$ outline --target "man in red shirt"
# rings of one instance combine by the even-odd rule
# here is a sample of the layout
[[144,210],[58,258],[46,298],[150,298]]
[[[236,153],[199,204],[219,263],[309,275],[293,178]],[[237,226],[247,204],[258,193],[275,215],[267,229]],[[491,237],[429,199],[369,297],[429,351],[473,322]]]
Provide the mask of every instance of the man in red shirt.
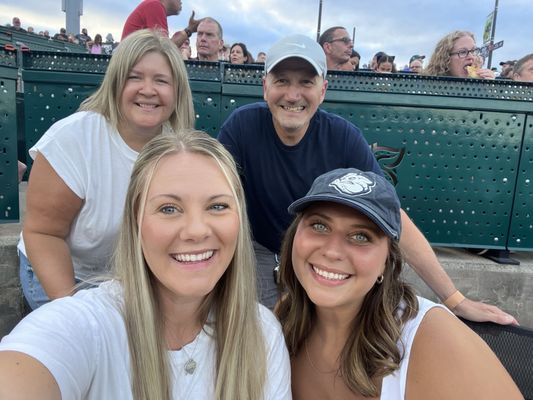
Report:
[[[128,17],[125,23],[122,34],[122,40],[128,35],[134,31],[147,28],[161,31],[168,35],[168,31],[167,16],[178,15],[182,8],[182,4],[181,0],[143,0],[133,11]],[[187,28],[174,34],[171,39],[179,48],[192,34],[196,32],[199,21],[194,19],[194,10],[188,22]]]

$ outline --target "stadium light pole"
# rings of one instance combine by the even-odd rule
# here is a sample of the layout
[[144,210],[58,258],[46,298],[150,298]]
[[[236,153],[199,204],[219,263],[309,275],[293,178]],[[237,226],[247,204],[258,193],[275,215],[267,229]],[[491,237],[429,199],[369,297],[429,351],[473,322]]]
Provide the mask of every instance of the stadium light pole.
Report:
[[316,41],[318,42],[319,40],[321,28],[321,24],[322,6],[322,0],[319,0],[319,8],[318,19],[317,32],[317,36]]

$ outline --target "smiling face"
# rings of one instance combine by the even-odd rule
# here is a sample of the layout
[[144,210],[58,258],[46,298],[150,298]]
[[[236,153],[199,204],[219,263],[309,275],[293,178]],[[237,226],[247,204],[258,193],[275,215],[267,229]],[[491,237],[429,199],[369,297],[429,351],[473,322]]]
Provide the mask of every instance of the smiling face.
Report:
[[286,145],[295,145],[302,139],[306,132],[311,119],[324,99],[327,86],[326,82],[307,61],[299,58],[288,58],[275,66],[272,71],[267,74],[263,81],[264,97],[272,114],[274,126],[279,137]]
[[147,264],[155,278],[157,295],[164,304],[188,302],[197,302],[199,305],[206,295],[211,292],[228,267],[234,255],[240,226],[236,202],[229,184],[216,161],[207,156],[191,153],[182,152],[163,157],[157,166],[149,188],[141,228],[141,240],[143,253]]
[[318,307],[340,311],[346,311],[352,315],[357,314],[366,295],[376,283],[377,279],[384,271],[389,249],[389,239],[372,221],[362,214],[350,207],[333,203],[315,203],[305,210],[294,237],[292,252],[292,261],[295,275],[313,303]]
[[[458,54],[450,55],[449,68],[449,72],[450,76],[457,77],[461,77],[465,78],[468,77],[468,72],[466,66],[472,66],[475,62],[475,56],[469,52],[466,57],[460,58]],[[451,53],[456,53],[462,50],[472,50],[476,48],[475,40],[470,36],[460,36],[455,42]]]
[[125,142],[134,149],[138,150],[152,138],[161,132],[161,125],[168,120],[175,108],[176,96],[176,88],[168,61],[162,54],[151,52],[143,56],[140,60],[132,69],[129,74],[120,99],[120,110],[122,118],[119,122],[118,129]]

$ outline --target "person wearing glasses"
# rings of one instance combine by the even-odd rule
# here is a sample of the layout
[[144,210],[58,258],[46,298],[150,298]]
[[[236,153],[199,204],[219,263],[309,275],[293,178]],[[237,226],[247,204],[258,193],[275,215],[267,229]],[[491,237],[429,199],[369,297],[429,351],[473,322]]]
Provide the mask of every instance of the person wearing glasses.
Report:
[[465,78],[472,77],[484,79],[495,79],[495,74],[492,70],[484,68],[480,68],[476,66],[476,57],[481,54],[481,49],[477,47],[473,33],[466,31],[453,31],[442,38],[437,44],[424,74],[438,76],[447,76]]
[[375,72],[382,73],[393,73],[397,72],[396,69],[394,62],[395,56],[391,56],[386,54],[382,54],[376,58],[376,65]]
[[353,42],[346,29],[340,26],[334,26],[323,32],[319,39],[319,44],[323,49],[326,56],[327,68],[329,70],[336,70],[353,71],[354,67],[350,60],[353,49]]

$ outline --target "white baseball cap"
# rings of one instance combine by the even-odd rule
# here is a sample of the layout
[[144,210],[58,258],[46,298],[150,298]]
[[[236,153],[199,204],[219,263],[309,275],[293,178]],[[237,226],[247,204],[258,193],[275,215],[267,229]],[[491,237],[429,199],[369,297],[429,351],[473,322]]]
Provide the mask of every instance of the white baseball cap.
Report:
[[305,35],[295,34],[283,38],[274,44],[267,53],[265,65],[265,72],[268,73],[278,64],[283,60],[294,57],[301,58],[310,63],[319,75],[325,78],[327,73],[326,56],[321,46],[316,42]]

